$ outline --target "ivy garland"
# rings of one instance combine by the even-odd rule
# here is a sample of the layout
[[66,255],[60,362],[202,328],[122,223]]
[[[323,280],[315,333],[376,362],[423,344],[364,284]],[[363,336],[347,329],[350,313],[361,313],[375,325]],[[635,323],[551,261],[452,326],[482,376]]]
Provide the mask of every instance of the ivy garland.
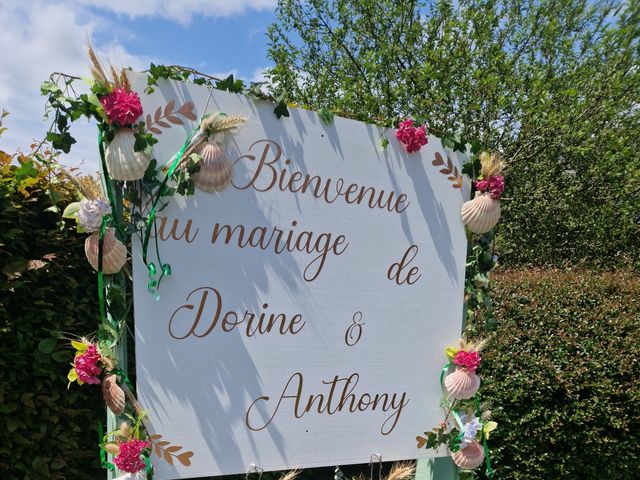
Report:
[[[93,75],[89,93],[77,94],[73,84],[81,78],[55,72],[41,87],[41,94],[47,98],[46,114],[53,120],[45,139],[55,148],[68,154],[76,140],[70,134],[70,124],[83,117],[98,124],[98,144],[102,162],[104,198],[78,183],[81,201],[68,206],[62,216],[77,220],[78,231],[91,233],[86,245],[88,258],[98,273],[98,290],[100,302],[100,319],[95,337],[74,339],[71,343],[76,352],[68,382],[101,384],[106,405],[117,415],[124,419],[118,428],[103,435],[100,443],[103,468],[131,473],[143,471],[152,479],[153,468],[149,459],[152,451],[169,463],[176,461],[188,466],[193,454],[149,431],[145,412],[136,400],[133,389],[118,354],[118,347],[127,330],[133,297],[126,288],[129,275],[125,248],[135,234],[146,248],[155,225],[155,213],[174,195],[191,195],[195,192],[192,176],[199,171],[201,157],[188,148],[192,139],[188,137],[167,172],[154,157],[152,147],[157,141],[147,123],[139,120],[142,110],[137,94],[131,90],[125,70],[104,67],[89,47]],[[483,409],[477,389],[465,398],[453,398],[447,382],[450,373],[461,370],[473,375],[480,362],[479,352],[484,343],[460,341],[460,347],[449,347],[446,352],[448,361],[441,373],[445,419],[439,426],[417,438],[418,448],[436,448],[445,444],[456,455],[478,440],[483,444],[482,457],[486,459],[488,476],[493,476],[486,440],[495,426]],[[473,233],[469,228],[465,288],[465,322],[492,332],[496,326],[488,285],[490,271],[496,267],[493,227],[484,233]],[[289,117],[289,106],[299,106],[288,102],[283,96],[274,97],[261,90],[265,82],[253,82],[248,85],[231,75],[222,80],[186,67],[151,64],[147,74],[146,94],[153,92],[159,79],[183,81],[235,93],[242,93],[257,100],[273,102],[276,118]],[[450,132],[432,130],[450,150],[471,153],[461,172],[472,179],[472,191],[478,191],[476,197],[489,194],[487,182],[500,176],[498,171],[486,172],[487,154],[482,154],[482,145]],[[133,152],[149,159],[140,177],[126,181],[112,179],[105,163],[105,149],[124,132],[133,138]],[[398,129],[396,135],[409,151],[416,151],[426,143],[426,118],[416,118],[412,120],[367,118],[325,108],[317,112],[323,123],[331,123],[336,115]],[[146,261],[150,276],[149,290],[156,293],[163,276],[171,274],[169,266],[162,263],[156,246],[160,268]],[[477,476],[475,464],[456,461],[465,477]],[[119,249],[113,246],[122,245],[124,255],[114,267],[108,254]],[[452,179],[454,188],[461,188],[461,176],[456,172]],[[381,139],[383,148],[389,144],[384,135]],[[437,167],[443,160],[436,158],[433,163]],[[478,187],[484,180],[486,192]],[[108,459],[106,453],[113,455],[113,463]],[[151,208],[144,198],[153,200]],[[414,122],[425,127],[413,127]]]

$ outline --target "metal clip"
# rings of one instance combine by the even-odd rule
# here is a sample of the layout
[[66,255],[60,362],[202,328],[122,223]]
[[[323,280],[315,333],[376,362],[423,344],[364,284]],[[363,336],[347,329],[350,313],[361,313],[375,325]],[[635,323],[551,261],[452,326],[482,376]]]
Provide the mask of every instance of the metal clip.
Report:
[[382,480],[382,455],[380,454],[372,454],[370,458],[370,463],[369,461],[370,469],[370,480],[373,480],[374,468],[374,461],[377,461],[379,466],[378,471],[378,480]]
[[253,473],[257,473],[258,475],[258,480],[261,480],[264,470],[264,469],[258,467],[254,464],[250,464],[250,467],[245,476],[245,480],[248,480],[250,475]]

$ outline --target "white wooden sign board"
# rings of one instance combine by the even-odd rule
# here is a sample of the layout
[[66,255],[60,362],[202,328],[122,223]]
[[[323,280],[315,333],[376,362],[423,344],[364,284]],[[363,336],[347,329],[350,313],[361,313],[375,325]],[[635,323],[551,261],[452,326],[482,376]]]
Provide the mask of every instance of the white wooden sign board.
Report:
[[[148,410],[155,433],[193,453],[190,466],[154,460],[158,480],[247,472],[252,464],[266,471],[369,462],[372,453],[387,461],[431,456],[431,452],[417,449],[415,437],[441,421],[439,376],[445,347],[459,337],[462,313],[466,239],[459,212],[469,187],[454,188],[450,178],[431,163],[437,152],[460,168],[463,158],[444,149],[435,136],[419,153],[406,154],[391,131],[339,117],[326,126],[314,112],[290,108],[291,118],[276,119],[272,104],[217,90],[210,96],[206,87],[164,81],[155,93],[141,96],[145,113],[151,113],[175,99],[175,108],[191,100],[199,117],[206,111],[247,116],[247,123],[225,141],[226,154],[235,162],[234,184],[219,194],[196,193],[194,197],[175,197],[161,213],[159,249],[162,261],[171,264],[172,275],[163,280],[158,301],[147,291],[148,276],[139,244],[133,246],[137,386],[140,403]],[[187,122],[162,131],[154,152],[161,163],[172,158],[196,123]],[[145,77],[135,79],[134,89],[143,92]],[[385,150],[380,145],[383,134],[391,141]],[[307,189],[300,190],[309,174]]]

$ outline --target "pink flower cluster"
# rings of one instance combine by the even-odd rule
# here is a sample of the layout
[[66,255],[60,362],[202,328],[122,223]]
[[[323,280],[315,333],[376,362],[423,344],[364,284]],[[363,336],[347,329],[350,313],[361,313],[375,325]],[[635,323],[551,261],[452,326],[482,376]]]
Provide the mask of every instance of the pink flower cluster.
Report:
[[111,124],[122,127],[132,124],[142,115],[143,111],[139,97],[136,92],[128,92],[124,89],[120,88],[116,88],[109,94],[99,99]]
[[428,143],[427,136],[427,129],[425,125],[418,127],[413,127],[413,119],[408,119],[403,122],[400,122],[398,130],[396,132],[396,137],[405,147],[408,153],[417,152],[420,148]]
[[504,177],[500,175],[493,175],[487,179],[479,180],[475,182],[475,187],[477,191],[484,192],[488,192],[493,199],[498,200],[501,196],[504,191],[505,187]]
[[465,368],[474,373],[481,363],[481,359],[479,353],[475,351],[468,352],[463,350],[459,350],[456,354],[454,358],[454,363],[459,366],[465,367]]
[[100,380],[97,375],[99,375],[103,370],[97,365],[101,358],[101,356],[96,346],[92,344],[90,344],[86,351],[76,357],[74,361],[74,368],[78,374],[78,379],[84,383],[91,384],[99,384]]
[[150,446],[150,443],[142,440],[133,439],[119,444],[119,451],[118,455],[114,457],[114,464],[121,470],[128,473],[135,473],[145,468],[146,464],[143,458],[141,458],[142,451]]

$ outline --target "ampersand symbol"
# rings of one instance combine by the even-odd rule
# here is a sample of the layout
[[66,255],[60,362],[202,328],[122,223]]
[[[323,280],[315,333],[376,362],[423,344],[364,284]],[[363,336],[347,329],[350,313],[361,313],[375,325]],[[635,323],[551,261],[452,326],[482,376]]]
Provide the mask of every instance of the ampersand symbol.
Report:
[[362,312],[358,311],[354,313],[352,320],[352,324],[348,328],[345,333],[345,341],[346,345],[350,346],[354,346],[360,339],[362,335],[364,322],[361,322],[362,318]]

